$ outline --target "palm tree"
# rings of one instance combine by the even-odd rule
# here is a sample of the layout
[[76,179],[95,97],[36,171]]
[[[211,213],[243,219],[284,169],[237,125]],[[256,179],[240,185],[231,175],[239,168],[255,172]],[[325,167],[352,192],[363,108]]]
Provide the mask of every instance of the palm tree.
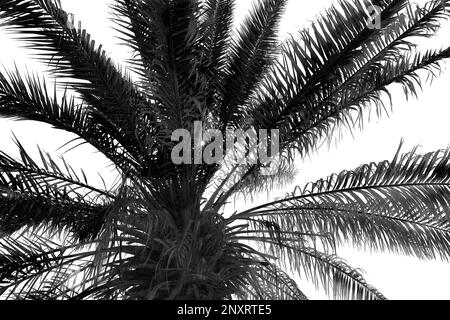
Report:
[[[338,129],[358,126],[367,114],[383,112],[392,83],[400,84],[407,95],[414,94],[426,79],[435,77],[450,54],[450,49],[420,51],[416,39],[434,36],[443,21],[449,17],[450,0],[431,1],[419,9],[407,0],[339,1],[306,29],[280,42],[276,33],[287,0],[259,0],[237,31],[232,30],[234,0],[116,0],[112,7],[121,39],[134,53],[125,69],[114,63],[81,26],[74,25],[57,0],[0,0],[0,26],[14,32],[26,45],[39,52],[37,58],[48,65],[59,85],[51,91],[44,78],[14,70],[0,74],[0,116],[9,118],[39,121],[73,134],[105,155],[119,172],[118,183],[101,188],[92,186],[84,173],[40,150],[34,157],[16,140],[21,159],[0,152],[0,297],[16,299],[307,299],[293,278],[301,273],[338,299],[384,299],[383,295],[365,281],[361,273],[336,256],[336,248],[349,243],[360,249],[386,251],[428,259],[448,259],[450,255],[450,150],[442,150],[427,154],[398,152],[393,160],[364,165],[352,171],[346,171],[295,190],[281,199],[240,212],[230,212],[224,208],[236,195],[250,195],[289,182],[295,172],[294,159],[305,157]],[[276,171],[270,176],[263,174],[264,163],[173,164],[171,154],[175,144],[170,135],[179,128],[193,130],[196,120],[224,134],[231,128],[278,129],[281,155]],[[376,17],[368,8],[377,8]],[[213,141],[204,141],[204,149]],[[372,20],[382,23],[376,28]]]

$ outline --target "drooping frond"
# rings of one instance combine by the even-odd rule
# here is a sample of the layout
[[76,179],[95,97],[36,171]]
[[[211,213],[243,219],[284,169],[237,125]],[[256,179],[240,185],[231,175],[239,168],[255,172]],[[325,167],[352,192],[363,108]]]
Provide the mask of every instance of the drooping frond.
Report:
[[284,198],[237,215],[236,218],[250,219],[267,219],[276,223],[284,230],[317,232],[329,234],[331,243],[344,244],[349,241],[358,248],[386,251],[411,255],[425,259],[448,259],[450,255],[450,204],[449,200],[450,186],[449,164],[450,160],[450,150],[419,155],[414,151],[403,156],[397,155],[394,160],[365,165],[353,171],[346,171],[309,185],[303,189],[298,189],[292,194]]
[[[317,285],[325,289],[327,293],[332,295],[335,299],[358,300],[385,300],[386,298],[376,289],[368,284],[359,271],[351,267],[343,260],[335,256],[320,252],[312,248],[300,248],[293,246],[286,245],[281,248],[285,253],[286,265],[290,265],[293,269],[306,274],[307,279],[311,280]],[[280,251],[276,249],[274,251]]]
[[[322,230],[316,233],[314,227],[304,232],[299,232],[294,228],[280,224],[270,216],[266,218],[258,218],[246,219],[249,223],[235,231],[235,238],[244,241],[250,241],[259,247],[260,252],[275,260],[276,265],[262,263],[262,268],[268,268],[264,274],[269,283],[277,277],[277,265],[288,271],[313,282],[317,288],[321,287],[336,299],[375,300],[384,300],[385,298],[379,291],[367,283],[361,273],[336,256],[333,249],[322,245],[323,253],[317,249],[317,238],[331,236]],[[278,293],[289,299],[305,299],[306,297],[294,289],[298,286],[288,275],[284,273]],[[272,299],[276,299],[277,295],[269,289],[265,289],[266,295],[254,298],[261,299],[271,295]],[[254,295],[258,294],[261,288],[256,285],[252,285]],[[310,240],[314,243],[315,247],[311,247]],[[278,288],[272,284],[271,289]]]
[[[368,284],[362,275],[359,271],[351,267],[344,261],[335,255],[319,251],[306,245],[296,243],[283,238],[279,238],[280,232],[277,234],[256,237],[252,240],[259,244],[262,251],[281,260],[276,263],[286,269],[294,272],[300,277],[305,276],[307,280],[312,281],[316,286],[324,289],[327,294],[331,295],[336,299],[369,300],[385,300],[386,298],[376,289]],[[295,281],[290,280],[288,288],[296,288]],[[283,293],[289,292],[286,287],[283,287]],[[306,298],[301,293],[297,298]],[[266,275],[267,280],[274,278]],[[283,286],[288,285],[284,281]],[[290,279],[288,276],[285,280]]]
[[298,287],[295,281],[288,276],[285,272],[275,265],[267,263],[252,268],[250,275],[248,288],[244,289],[240,295],[239,293],[239,298],[245,300],[308,300],[306,296]]

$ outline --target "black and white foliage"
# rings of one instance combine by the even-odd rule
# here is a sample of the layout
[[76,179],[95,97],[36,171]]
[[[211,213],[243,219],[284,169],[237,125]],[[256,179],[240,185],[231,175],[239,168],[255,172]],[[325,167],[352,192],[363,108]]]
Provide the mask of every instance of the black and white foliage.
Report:
[[[407,96],[415,95],[424,82],[438,75],[446,58],[450,58],[450,48],[424,51],[416,44],[419,37],[433,37],[450,13],[450,1],[434,0],[419,8],[409,0],[339,0],[306,29],[280,42],[277,31],[287,0],[259,0],[236,32],[233,28],[234,0],[116,0],[112,6],[121,40],[133,50],[133,56],[121,66],[110,60],[102,47],[53,0],[0,0],[0,30],[13,32],[20,41],[37,52],[36,58],[48,66],[48,71],[57,81],[55,88],[45,78],[11,69],[0,74],[0,117],[39,121],[75,134],[81,143],[88,143],[105,155],[121,174],[117,185],[93,188],[84,173],[40,150],[34,159],[16,139],[20,160],[0,152],[0,296],[12,299],[307,299],[290,275],[299,274],[325,288],[336,299],[386,299],[382,294],[366,282],[360,272],[336,256],[336,248],[349,242],[360,249],[386,251],[428,259],[448,259],[450,255],[450,151],[444,150],[422,155],[415,150],[402,155],[401,149],[392,161],[370,164],[320,180],[270,203],[236,213],[225,212],[224,206],[240,193],[247,195],[291,181],[295,159],[305,157],[341,128],[357,128],[369,114],[380,114],[389,109],[390,85],[399,83]],[[207,129],[219,129],[224,135],[227,129],[280,129],[281,162],[275,176],[262,175],[262,164],[229,166],[225,163],[176,165],[171,161],[172,132],[180,128],[192,130],[195,121],[202,121]],[[378,17],[370,16],[369,6],[379,7]],[[374,29],[373,18],[382,23]]]

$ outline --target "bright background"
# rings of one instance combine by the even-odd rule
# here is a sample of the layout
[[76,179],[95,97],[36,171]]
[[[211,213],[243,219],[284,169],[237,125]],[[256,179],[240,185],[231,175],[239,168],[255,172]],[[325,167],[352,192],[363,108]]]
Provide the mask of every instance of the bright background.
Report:
[[[380,119],[374,119],[364,127],[363,131],[355,130],[352,135],[347,133],[329,145],[325,145],[307,159],[298,161],[299,173],[294,185],[270,193],[269,198],[291,191],[295,185],[301,185],[346,169],[353,169],[364,163],[391,159],[397,150],[401,139],[405,139],[405,152],[418,144],[421,151],[431,151],[447,147],[450,143],[450,107],[448,93],[450,89],[450,70],[445,72],[430,86],[425,86],[418,100],[406,101],[398,89],[394,89],[393,112],[389,117],[384,116]],[[422,261],[416,259],[385,254],[375,254],[359,252],[345,247],[338,252],[350,265],[363,269],[369,283],[376,287],[390,299],[450,299],[450,263]],[[118,62],[130,57],[128,50],[125,46],[119,45],[112,27],[109,5],[112,0],[61,0],[65,10],[75,15],[76,20],[81,20],[84,26],[97,41],[102,43],[111,57]],[[0,119],[0,149],[14,155],[15,149],[11,139],[13,132],[28,149],[33,149],[37,143],[45,150],[53,154],[62,154],[58,148],[74,136],[64,132],[51,129],[48,125],[29,122],[14,122]],[[321,10],[335,1],[329,0],[299,1],[290,0],[281,28],[281,36],[292,33],[309,24]],[[46,68],[30,59],[31,51],[20,47],[20,42],[14,40],[14,34],[8,35],[5,31],[0,29],[0,63],[7,69],[13,69],[15,63],[19,69],[36,71],[39,75],[44,74]],[[92,183],[100,183],[96,177],[97,171],[108,178],[112,171],[110,167],[105,167],[106,160],[92,148],[87,146],[83,146],[63,156],[74,166],[82,168],[93,177]],[[323,292],[317,291],[313,287],[301,280],[301,289],[312,299],[321,299],[326,298]],[[431,44],[438,47],[449,44],[450,25],[445,25],[438,39]],[[238,0],[236,22],[243,18],[250,8],[251,0]],[[238,201],[232,209],[238,210],[254,205],[248,201]],[[267,200],[267,196],[263,195],[257,202]]]

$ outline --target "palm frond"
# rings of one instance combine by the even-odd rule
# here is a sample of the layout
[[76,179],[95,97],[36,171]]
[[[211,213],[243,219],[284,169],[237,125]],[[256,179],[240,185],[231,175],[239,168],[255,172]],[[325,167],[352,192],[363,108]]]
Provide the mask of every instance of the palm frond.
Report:
[[123,38],[131,47],[139,59],[135,64],[135,69],[141,77],[142,81],[141,87],[156,104],[152,110],[148,110],[149,113],[154,113],[158,119],[164,119],[165,124],[173,130],[192,126],[192,122],[201,118],[206,111],[205,99],[206,79],[205,70],[200,70],[203,63],[202,50],[203,40],[200,27],[200,15],[199,4],[194,0],[171,1],[156,0],[152,1],[143,1],[125,0],[116,2],[114,8]]
[[308,300],[306,296],[298,287],[295,281],[289,277],[286,273],[274,264],[265,263],[259,266],[255,266],[250,273],[251,277],[250,285],[248,289],[242,291],[244,292],[238,297],[245,300],[255,299],[253,300]]
[[[248,16],[242,25],[236,39],[231,47],[230,52],[228,71],[223,81],[223,98],[220,117],[223,125],[233,124],[234,119],[239,113],[238,107],[246,103],[259,82],[265,74],[269,66],[273,63],[279,48],[279,43],[277,37],[277,28],[286,4],[286,0],[264,0],[255,6],[250,16]],[[243,120],[238,117],[239,121]]]
[[206,103],[211,106],[211,110],[218,111],[221,103],[221,96],[224,91],[224,80],[227,70],[229,54],[229,47],[232,42],[232,37],[233,15],[235,4],[235,0],[206,0],[202,10],[200,26],[204,35],[205,48],[204,50],[207,57],[204,67],[206,69],[208,82],[207,98]]
[[[304,275],[306,279],[313,282],[317,288],[322,287],[328,295],[332,295],[334,299],[369,300],[385,300],[386,298],[376,289],[367,283],[360,271],[351,267],[344,261],[335,255],[320,251],[302,244],[293,243],[287,240],[281,240],[273,236],[266,236],[262,237],[255,237],[253,241],[258,244],[262,251],[274,256],[279,257],[277,264],[282,266],[284,270],[288,270],[293,271],[300,276]],[[292,280],[290,282],[292,287]]]
[[386,100],[392,104],[392,97],[390,91],[390,85],[397,84],[401,85],[406,98],[417,97],[417,92],[422,89],[425,81],[431,82],[441,73],[443,60],[450,58],[450,47],[444,50],[428,51],[424,53],[412,53],[401,56],[394,61],[390,61],[383,65],[382,69],[375,70],[361,79],[360,75],[352,79],[356,81],[347,81],[335,92],[325,97],[316,105],[317,109],[325,110],[314,120],[306,120],[294,130],[290,132],[291,138],[295,136],[295,143],[300,146],[300,150],[306,151],[310,150],[324,138],[331,139],[333,132],[341,127],[345,127],[351,130],[356,126],[363,127],[366,110],[369,115],[373,113],[379,116],[390,111]]
[[22,162],[15,160],[3,152],[0,152],[0,169],[2,173],[6,174],[14,175],[16,179],[20,179],[24,181],[28,179],[32,179],[36,182],[45,184],[49,187],[56,189],[64,189],[68,196],[73,195],[82,195],[83,198],[91,197],[93,192],[95,194],[94,198],[104,197],[107,199],[114,199],[114,193],[94,187],[90,185],[83,170],[77,174],[75,170],[62,158],[61,159],[64,169],[59,166],[52,158],[49,154],[44,154],[39,148],[39,152],[42,162],[43,168],[39,166],[35,160],[26,152],[24,148],[18,140],[16,140]]
[[108,211],[108,205],[115,197],[114,193],[90,186],[83,171],[77,174],[73,168],[62,159],[64,169],[55,162],[50,156],[40,152],[43,167],[39,166],[28,154],[17,140],[22,161],[15,160],[4,153],[0,153],[0,231],[10,234],[25,227],[59,230],[66,228],[82,240],[96,236],[100,232]]
[[[340,2],[346,16],[335,13],[323,17],[316,26],[312,27],[313,33],[306,31],[301,33],[300,40],[293,38],[285,44],[282,58],[256,97],[251,113],[261,127],[280,127],[284,149],[294,147],[304,154],[308,153],[317,143],[323,133],[330,134],[337,118],[340,123],[348,123],[349,128],[355,126],[348,118],[349,108],[359,106],[359,118],[364,110],[360,104],[366,100],[359,100],[351,105],[340,104],[342,97],[357,96],[376,74],[385,79],[384,68],[394,61],[407,55],[416,55],[413,51],[414,45],[411,41],[414,37],[428,37],[435,33],[443,19],[448,18],[448,8],[450,4],[446,1],[432,1],[420,10],[414,10],[403,1],[390,1],[381,6],[385,25],[383,29],[371,29],[367,24],[368,19],[365,13],[366,3],[355,1],[356,9],[351,3]],[[334,36],[341,33],[341,27],[347,37],[340,41]],[[418,70],[396,69],[406,74]],[[365,95],[375,96],[373,89]],[[355,19],[360,25],[354,27]],[[332,19],[337,19],[339,23],[334,23]],[[351,61],[345,57],[352,57]],[[333,120],[328,122],[323,119]]]
[[96,251],[92,249],[96,242],[82,245],[68,245],[31,233],[16,237],[4,237],[0,239],[0,296],[5,299],[26,300],[49,299],[53,300],[62,299],[72,299],[78,292],[83,290],[83,284],[77,283],[76,279],[93,268],[92,258]]
[[122,134],[104,118],[91,110],[88,106],[77,104],[75,98],[69,96],[67,91],[64,91],[63,97],[59,98],[56,89],[51,95],[48,91],[48,86],[44,80],[39,80],[36,76],[32,75],[22,76],[20,72],[16,69],[14,72],[10,72],[6,75],[0,73],[0,116],[15,119],[22,119],[38,121],[47,123],[55,127],[75,134],[92,145],[100,151],[121,169],[126,170],[133,168],[139,168],[138,163],[130,153],[118,141]]
[[231,42],[233,19],[233,15],[235,4],[235,0],[206,0],[203,9],[202,7],[203,12],[201,16],[201,25],[204,30],[207,43],[207,47],[206,49],[209,54],[209,60],[207,66],[223,72],[226,66],[228,49],[227,47]]
[[286,257],[291,262],[286,262],[287,265],[291,265],[296,270],[305,272],[307,279],[311,280],[317,285],[325,289],[327,293],[332,295],[335,299],[366,300],[386,300],[386,298],[376,289],[367,283],[360,271],[351,267],[344,261],[334,255],[323,253],[311,248],[298,248],[288,245],[285,245]]
[[2,26],[10,30],[17,31],[23,35],[22,39],[27,42],[32,49],[42,52],[38,57],[50,65],[55,76],[66,78],[69,82],[70,87],[78,92],[87,103],[104,115],[124,133],[121,142],[135,148],[135,152],[139,152],[139,144],[135,141],[134,118],[139,103],[145,102],[144,97],[136,90],[130,78],[122,73],[107,56],[101,45],[97,46],[86,30],[71,25],[66,12],[62,10],[57,1],[51,0],[2,0],[0,4],[0,20],[3,20]]
[[279,225],[282,230],[308,231],[329,234],[330,238],[323,241],[330,243],[344,244],[348,241],[360,248],[412,255],[424,259],[448,259],[450,254],[450,222],[449,218],[450,206],[449,200],[450,184],[448,170],[450,158],[450,152],[445,150],[419,156],[415,151],[401,156],[399,152],[393,160],[365,165],[353,171],[346,171],[309,185],[302,189],[298,188],[293,194],[274,202],[247,211],[236,216],[236,218],[267,219]]
[[[0,0],[0,26],[12,31],[50,67],[51,75],[61,78],[66,85],[62,93],[57,86],[50,92],[45,81],[34,75],[22,75],[19,71],[0,73],[0,116],[13,119],[39,121],[70,132],[99,150],[121,170],[118,185],[103,188],[91,184],[83,170],[75,170],[64,159],[56,160],[39,149],[35,160],[16,139],[20,160],[0,151],[0,297],[10,299],[130,299],[275,299],[306,300],[295,279],[304,277],[337,299],[386,299],[378,290],[368,284],[361,273],[336,256],[338,247],[351,243],[357,248],[406,254],[425,259],[450,259],[450,149],[421,155],[416,150],[380,163],[373,163],[320,180],[274,201],[229,216],[225,206],[234,195],[249,197],[292,180],[295,169],[293,159],[299,151],[303,156],[343,126],[354,129],[372,109],[379,115],[386,107],[385,97],[391,98],[391,85],[401,86],[407,98],[415,96],[424,83],[435,78],[450,55],[450,49],[420,51],[415,40],[435,35],[443,21],[450,16],[450,0],[432,0],[417,10],[409,0],[339,0],[310,27],[280,43],[276,35],[287,0],[259,0],[233,36],[234,0],[115,0],[112,5],[120,39],[132,49],[131,74],[113,62],[80,24],[74,26],[58,0]],[[265,175],[263,163],[250,164],[243,161],[227,161],[237,155],[227,154],[222,163],[202,165],[196,157],[212,145],[210,136],[195,144],[195,164],[175,165],[172,160],[172,131],[182,128],[195,135],[194,123],[202,121],[203,130],[216,129],[226,134],[229,129],[279,129],[281,154],[271,175]],[[377,6],[381,28],[372,28],[370,6]]]

